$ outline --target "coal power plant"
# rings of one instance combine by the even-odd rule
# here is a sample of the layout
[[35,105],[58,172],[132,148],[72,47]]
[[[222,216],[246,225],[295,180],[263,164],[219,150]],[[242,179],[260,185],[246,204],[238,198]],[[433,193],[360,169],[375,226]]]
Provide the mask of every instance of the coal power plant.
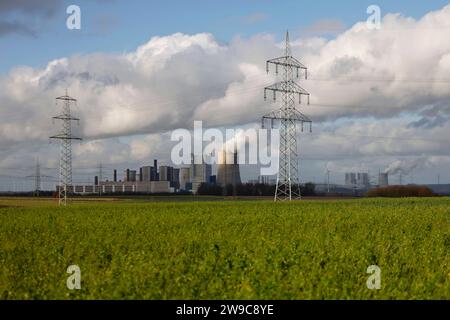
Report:
[[224,186],[230,185],[235,186],[241,184],[241,180],[239,166],[237,156],[237,152],[229,153],[231,152],[222,151],[219,155],[217,173],[217,184]]

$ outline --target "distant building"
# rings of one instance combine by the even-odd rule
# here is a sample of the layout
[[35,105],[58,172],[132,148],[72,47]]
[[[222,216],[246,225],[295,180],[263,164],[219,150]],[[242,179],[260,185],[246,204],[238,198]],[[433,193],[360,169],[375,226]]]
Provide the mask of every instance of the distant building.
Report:
[[379,179],[378,184],[380,187],[384,187],[389,185],[388,178],[388,173],[380,173],[379,175]]
[[159,169],[159,175],[160,181],[171,181],[173,176],[173,168],[168,166],[160,166]]
[[166,181],[126,181],[120,182],[108,181],[104,181],[97,185],[78,185],[74,186],[74,194],[93,194],[97,193],[108,194],[133,193],[170,193],[174,192],[174,189],[170,187],[170,182]]
[[356,173],[350,172],[352,173],[345,173],[345,185],[347,186],[360,187],[366,188],[370,186],[370,182],[369,175],[367,172],[360,172]]
[[160,166],[159,171],[159,180],[162,181],[169,181],[172,188],[179,189],[180,183],[179,178],[180,180],[180,169],[171,167],[172,166]]
[[140,168],[140,173],[141,177],[140,181],[152,181],[151,176],[152,178],[152,167],[150,166],[145,166]]
[[136,180],[136,170],[134,170],[126,169],[124,172],[124,181],[127,182],[135,182]]
[[358,186],[367,187],[371,186],[370,185],[369,174],[367,173],[357,173],[357,181],[356,181]]
[[219,156],[217,178],[217,183],[223,186],[230,185],[237,186],[235,185],[241,184],[241,180],[239,166],[237,156],[237,152],[231,153],[227,153],[224,150]]
[[345,173],[345,185],[349,186],[356,185],[356,174],[354,173]]
[[180,168],[179,175],[179,179],[180,189],[183,190],[190,190],[187,185],[190,181],[190,168]]
[[212,166],[203,162],[203,158],[201,161],[197,161],[197,162],[201,162],[200,164],[196,164],[194,160],[195,160],[193,155],[192,158],[192,162],[190,168],[190,181],[192,185],[191,189],[194,194],[195,194],[202,183],[209,183],[210,179],[210,177],[212,174]]
[[258,178],[258,183],[263,184],[270,184],[270,176],[266,176],[260,175]]

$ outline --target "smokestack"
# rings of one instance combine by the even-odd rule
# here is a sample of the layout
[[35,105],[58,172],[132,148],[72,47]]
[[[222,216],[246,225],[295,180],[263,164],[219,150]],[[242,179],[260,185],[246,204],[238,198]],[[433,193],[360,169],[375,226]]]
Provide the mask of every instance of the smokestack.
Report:
[[157,159],[154,159],[154,177],[155,181],[159,181],[158,169],[157,164]]
[[114,169],[113,174],[113,181],[116,182],[117,182],[117,171],[118,170]]
[[94,185],[98,186],[98,176],[95,176],[94,179]]

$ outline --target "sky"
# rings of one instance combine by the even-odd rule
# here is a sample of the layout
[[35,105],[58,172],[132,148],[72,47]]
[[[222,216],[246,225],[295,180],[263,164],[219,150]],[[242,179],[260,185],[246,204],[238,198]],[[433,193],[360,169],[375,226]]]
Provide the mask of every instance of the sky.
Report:
[[[442,8],[448,1],[386,1],[360,0],[334,1],[327,0],[309,1],[231,0],[224,1],[216,0],[165,1],[141,0],[100,0],[78,1],[47,0],[27,1],[2,0],[0,7],[0,21],[17,22],[17,28],[8,32],[5,27],[0,28],[0,49],[2,56],[0,63],[0,73],[7,73],[12,67],[20,65],[43,67],[51,60],[76,54],[85,54],[93,52],[128,52],[155,36],[169,35],[178,32],[193,34],[205,32],[212,33],[217,41],[225,44],[238,35],[247,37],[260,33],[273,33],[279,40],[283,37],[285,29],[290,29],[294,36],[311,33],[308,29],[315,26],[320,28],[320,22],[329,22],[321,25],[330,29],[321,36],[331,36],[340,31],[367,17],[366,10],[369,5],[376,4],[382,9],[382,13],[398,12],[406,16],[418,18],[430,11]],[[68,30],[65,26],[67,15],[64,10],[71,4],[78,4],[82,10],[82,30],[76,32]]]
[[[265,73],[265,60],[282,55],[282,41],[287,28],[290,32],[293,54],[309,67],[310,80],[300,82],[311,94],[311,105],[300,109],[314,121],[314,132],[300,134],[301,181],[324,182],[326,170],[330,170],[332,182],[342,183],[346,171],[368,171],[374,176],[381,170],[392,168],[394,182],[403,170],[403,182],[436,183],[438,175],[441,183],[450,183],[450,40],[450,7],[447,1],[264,1],[123,1],[1,0],[0,5],[0,190],[32,188],[33,165],[39,157],[45,175],[57,177],[58,145],[47,140],[58,128],[50,119],[60,111],[54,99],[67,90],[80,101],[74,111],[82,121],[73,131],[84,138],[82,144],[74,144],[74,181],[90,183],[100,161],[109,175],[113,168],[122,169],[151,163],[154,157],[170,165],[170,132],[178,128],[192,128],[193,120],[202,120],[212,127],[256,127],[260,122],[260,117],[278,105],[263,100],[262,88],[277,79]],[[379,5],[383,19],[380,30],[369,30],[366,25],[367,7],[373,4]],[[68,30],[66,7],[76,3],[81,9],[81,30]],[[243,180],[255,178],[258,169],[245,167]]]

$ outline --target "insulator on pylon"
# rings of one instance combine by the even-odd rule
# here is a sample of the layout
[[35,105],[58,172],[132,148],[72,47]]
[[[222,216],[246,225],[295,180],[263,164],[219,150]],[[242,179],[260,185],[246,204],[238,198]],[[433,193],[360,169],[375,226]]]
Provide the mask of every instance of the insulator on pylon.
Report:
[[308,76],[307,69],[305,69],[305,70],[305,79],[306,81]]
[[301,121],[301,132],[305,131],[304,130],[304,123],[305,122]]
[[269,64],[270,63],[266,62],[266,72],[268,75],[269,71]]
[[274,120],[272,117],[271,122],[271,128],[274,128]]
[[312,123],[310,121],[310,133],[312,133]]
[[301,94],[299,94],[299,104],[301,104]]
[[278,64],[276,64],[276,75],[278,75]]
[[276,101],[276,93],[277,92],[273,91],[273,101]]
[[310,105],[310,95],[308,95],[307,98],[307,105]]
[[265,91],[264,89],[264,101],[268,100],[267,99],[266,89]]
[[299,69],[297,66],[296,71],[296,77],[299,78]]

